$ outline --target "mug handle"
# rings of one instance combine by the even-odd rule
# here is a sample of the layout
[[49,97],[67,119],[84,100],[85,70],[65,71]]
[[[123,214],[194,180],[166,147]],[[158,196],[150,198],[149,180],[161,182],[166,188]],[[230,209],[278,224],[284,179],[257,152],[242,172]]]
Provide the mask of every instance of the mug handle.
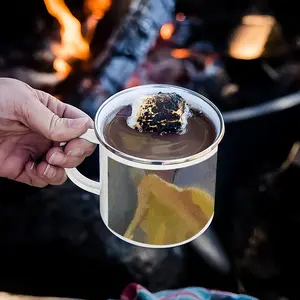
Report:
[[[100,195],[101,187],[101,186],[100,182],[95,181],[88,178],[80,173],[77,168],[65,168],[66,173],[69,179],[76,185],[84,190],[97,195]],[[88,129],[84,134],[79,137],[79,138],[84,139],[90,142],[95,144],[99,144],[99,140],[98,140],[94,131],[94,129]],[[67,142],[62,142],[61,141],[60,146],[65,146]]]

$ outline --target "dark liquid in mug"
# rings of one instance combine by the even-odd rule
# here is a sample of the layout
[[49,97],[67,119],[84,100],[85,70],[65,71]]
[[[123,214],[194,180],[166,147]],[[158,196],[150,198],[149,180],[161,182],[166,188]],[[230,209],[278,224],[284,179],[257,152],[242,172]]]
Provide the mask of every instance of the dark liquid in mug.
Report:
[[172,133],[162,135],[158,133],[140,132],[129,127],[126,122],[127,118],[131,115],[131,106],[127,106],[122,108],[119,112],[113,114],[107,123],[104,128],[104,135],[108,144],[122,152],[127,154],[141,158],[157,160],[164,160],[182,158],[198,153],[204,150],[212,144],[216,137],[216,131],[212,122],[207,116],[202,113],[196,113],[191,117],[189,118],[185,133],[181,134]]

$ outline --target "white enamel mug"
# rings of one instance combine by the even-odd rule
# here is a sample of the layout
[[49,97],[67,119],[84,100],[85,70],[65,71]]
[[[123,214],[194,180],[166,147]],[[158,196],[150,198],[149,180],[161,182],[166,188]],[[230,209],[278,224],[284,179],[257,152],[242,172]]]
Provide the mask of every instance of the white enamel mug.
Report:
[[[101,105],[95,117],[95,129],[90,129],[80,137],[99,145],[100,157],[99,155],[100,178],[99,182],[89,179],[80,173],[76,168],[66,169],[67,176],[77,186],[87,191],[100,196],[100,214],[105,224],[110,231],[121,239],[135,245],[156,248],[163,248],[177,246],[192,241],[203,233],[211,223],[214,211],[214,201],[218,146],[224,135],[224,123],[221,113],[214,104],[204,97],[192,91],[176,86],[155,84],[140,86],[124,90],[112,96]],[[160,92],[167,93],[174,92],[182,96],[189,105],[205,114],[212,122],[215,128],[216,134],[215,140],[208,148],[194,155],[179,159],[161,160],[154,160],[131,156],[116,149],[107,143],[103,130],[106,124],[121,108],[146,95],[154,94]]]

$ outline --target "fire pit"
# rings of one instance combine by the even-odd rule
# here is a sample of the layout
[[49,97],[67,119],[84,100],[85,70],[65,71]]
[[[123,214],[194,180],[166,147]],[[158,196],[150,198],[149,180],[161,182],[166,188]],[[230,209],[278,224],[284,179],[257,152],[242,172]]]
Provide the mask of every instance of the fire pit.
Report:
[[[175,1],[169,0],[112,1],[108,0],[80,1],[37,1],[29,12],[27,5],[18,8],[17,29],[14,36],[6,30],[12,15],[1,18],[3,45],[0,49],[0,75],[17,78],[53,94],[65,101],[81,108],[93,116],[101,103],[110,95],[124,88],[149,83],[168,83],[187,87],[205,95],[219,106],[224,114],[227,131],[223,142],[220,146],[217,188],[216,216],[213,224],[224,245],[228,246],[228,218],[235,219],[231,194],[245,180],[274,165],[279,165],[286,156],[292,144],[298,137],[300,99],[299,56],[295,55],[298,51],[282,33],[277,19],[262,14],[248,15],[244,13],[249,1],[232,6],[221,1],[176,1],[176,13],[173,13]],[[220,278],[199,256],[197,251],[214,240],[214,235],[208,234],[208,239],[194,244],[196,252],[189,246],[171,251],[143,252],[120,245],[104,232],[99,222],[95,199],[70,186],[41,191],[1,179],[0,187],[2,196],[0,203],[1,225],[10,228],[1,232],[1,260],[7,273],[1,280],[1,288],[15,292],[83,297],[112,297],[109,291],[119,292],[130,279],[142,282],[153,290],[186,285],[200,285],[215,288],[236,290],[236,278],[229,275]],[[241,34],[251,32],[264,32],[263,37],[250,54],[239,45]],[[90,177],[97,177],[96,153],[81,166],[81,172]],[[103,269],[107,270],[106,290],[99,291],[99,278]],[[46,271],[66,269],[65,275],[58,271],[55,281]],[[221,247],[216,253],[225,260],[224,269],[229,269]],[[210,263],[214,260],[208,247],[205,256]],[[113,287],[108,283],[113,282],[116,274],[122,279]],[[199,280],[199,266],[207,271]],[[187,257],[187,275],[184,271],[183,261]],[[12,1],[6,1],[4,5],[13,6]],[[217,2],[222,17],[215,9]],[[8,7],[2,11],[13,11],[13,7]],[[31,18],[31,23],[25,20],[26,16]],[[18,270],[18,277],[12,270]],[[33,267],[33,262],[41,266]],[[109,263],[104,262],[108,256]]]

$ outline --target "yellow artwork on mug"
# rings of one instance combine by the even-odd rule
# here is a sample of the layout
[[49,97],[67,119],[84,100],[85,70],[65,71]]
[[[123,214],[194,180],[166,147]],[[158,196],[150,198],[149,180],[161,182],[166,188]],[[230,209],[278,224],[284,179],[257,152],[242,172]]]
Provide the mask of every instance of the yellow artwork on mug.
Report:
[[135,233],[137,229],[141,229],[146,237],[144,243],[156,245],[166,245],[180,243],[192,237],[202,230],[209,221],[213,214],[214,208],[214,200],[207,192],[199,188],[192,187],[190,188],[180,188],[166,181],[154,174],[150,174],[144,176],[139,183],[137,188],[138,200],[138,205],[133,219],[124,235],[127,239],[137,240]]

